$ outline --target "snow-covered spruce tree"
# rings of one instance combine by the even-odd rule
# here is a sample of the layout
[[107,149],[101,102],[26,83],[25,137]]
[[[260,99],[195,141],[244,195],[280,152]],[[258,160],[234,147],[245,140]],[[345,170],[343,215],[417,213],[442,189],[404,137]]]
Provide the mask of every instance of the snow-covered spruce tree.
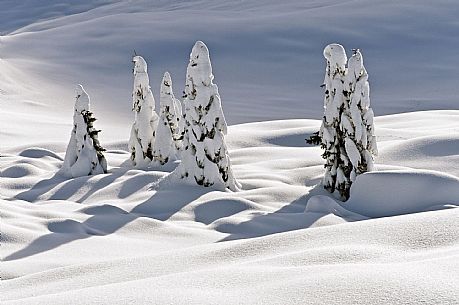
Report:
[[76,99],[73,120],[74,122],[70,140],[67,148],[63,165],[60,171],[65,175],[71,177],[75,177],[105,173],[107,172],[107,165],[106,160],[103,154],[104,149],[100,146],[97,134],[101,131],[94,128],[93,124],[96,119],[93,114],[89,109],[90,103],[90,99],[82,85],[78,85],[76,89],[77,94]]
[[134,67],[133,71],[134,77],[133,94],[132,92],[133,102],[132,109],[135,113],[135,120],[132,126],[128,145],[131,156],[132,163],[135,167],[142,168],[147,167],[153,160],[153,153],[155,142],[156,130],[159,118],[155,111],[155,102],[149,83],[149,77],[147,71],[147,64],[141,56],[134,56],[133,59]]
[[368,75],[363,63],[363,58],[361,52],[357,49],[349,60],[348,65],[345,83],[345,90],[347,98],[341,117],[341,129],[344,134],[345,140],[345,147],[346,153],[352,166],[349,178],[351,182],[355,181],[356,176],[362,173],[373,170],[373,156],[378,154],[373,122],[374,114],[370,106]]
[[184,93],[185,131],[183,142],[181,166],[177,169],[183,178],[190,182],[205,186],[212,186],[222,189],[228,188],[234,191],[238,190],[240,186],[233,174],[224,136],[227,132],[227,126],[222,109],[218,88],[213,82],[212,69],[207,46],[201,41],[197,41],[194,46],[190,55],[190,59],[187,69],[186,84]]
[[165,72],[162,80],[160,94],[160,113],[158,127],[157,129],[155,146],[153,154],[155,159],[162,165],[173,159],[177,159],[182,143],[183,133],[182,129],[183,123],[181,102],[175,98],[172,88],[172,81],[169,73]]
[[321,141],[321,147],[325,150],[322,156],[326,161],[323,182],[324,188],[333,194],[336,190],[342,199],[347,199],[351,182],[349,177],[352,167],[346,154],[345,145],[344,134],[341,129],[341,118],[347,97],[344,89],[347,57],[343,46],[336,44],[331,44],[326,46],[323,53],[326,60],[326,70],[324,82],[325,87],[324,108],[324,114],[319,134]]

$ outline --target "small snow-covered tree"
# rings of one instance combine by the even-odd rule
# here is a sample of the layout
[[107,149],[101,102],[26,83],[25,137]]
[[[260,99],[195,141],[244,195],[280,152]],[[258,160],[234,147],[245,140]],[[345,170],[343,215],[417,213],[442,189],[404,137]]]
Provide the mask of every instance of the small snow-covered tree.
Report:
[[349,178],[351,182],[355,181],[356,176],[362,173],[373,170],[373,156],[378,154],[373,122],[374,114],[370,106],[369,89],[368,74],[363,64],[363,58],[361,52],[357,49],[349,60],[348,63],[345,85],[345,90],[347,98],[341,117],[341,129],[344,133],[346,154],[348,157],[352,166]]
[[153,153],[155,142],[156,130],[159,118],[155,111],[155,102],[149,83],[149,78],[147,70],[147,62],[140,56],[134,56],[133,59],[134,67],[133,71],[134,77],[133,94],[132,92],[133,102],[132,109],[135,113],[135,120],[132,126],[128,145],[131,156],[132,163],[135,167],[142,168],[147,167],[153,160]]
[[158,126],[157,130],[155,147],[153,155],[156,160],[163,164],[167,163],[169,160],[177,158],[182,144],[183,133],[182,128],[183,124],[182,111],[182,107],[180,101],[174,97],[172,86],[172,81],[169,73],[165,72],[162,80],[160,94],[160,113]]
[[322,156],[326,161],[323,182],[324,188],[333,193],[337,190],[343,199],[347,199],[348,190],[350,186],[349,173],[351,169],[345,149],[344,135],[341,129],[341,117],[346,99],[344,87],[346,71],[346,65],[347,57],[343,46],[336,44],[331,44],[326,46],[323,53],[327,63],[324,83],[325,87],[324,108],[324,114],[321,127],[319,133],[321,140],[321,147],[325,150]]
[[89,109],[90,103],[89,97],[82,85],[78,85],[76,89],[77,94],[73,118],[73,128],[70,140],[67,148],[63,165],[60,171],[66,176],[75,177],[105,173],[107,172],[107,163],[103,153],[105,150],[100,145],[97,134],[101,131],[94,128],[93,124],[96,119],[93,114]]
[[217,86],[213,82],[212,68],[207,47],[202,41],[197,41],[192,50],[187,70],[184,105],[185,132],[183,141],[182,162],[178,169],[182,177],[191,182],[206,186],[214,186],[222,189],[228,188],[234,191],[239,189],[240,185],[234,177],[228,152],[224,137],[227,132],[227,126],[223,112]]

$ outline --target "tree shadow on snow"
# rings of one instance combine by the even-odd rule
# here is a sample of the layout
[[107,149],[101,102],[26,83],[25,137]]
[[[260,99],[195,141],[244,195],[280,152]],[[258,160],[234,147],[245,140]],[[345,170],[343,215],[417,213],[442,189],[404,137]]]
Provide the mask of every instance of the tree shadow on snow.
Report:
[[[146,217],[162,221],[167,220],[191,202],[214,189],[195,186],[181,185],[179,193],[175,185],[170,183],[165,178],[163,183],[158,183],[155,188],[156,192],[149,198],[136,206],[129,212],[115,206],[107,204],[98,206],[92,206],[82,209],[82,212],[93,216],[82,222],[71,219],[62,220],[54,222],[50,222],[48,225],[49,234],[39,237],[24,248],[5,257],[5,261],[16,260],[49,251],[68,243],[89,238],[95,236],[104,236],[112,234],[138,218]],[[111,175],[102,178],[99,186],[108,184],[115,179],[119,175]],[[91,190],[80,199],[90,196]],[[49,183],[49,181],[41,185],[40,189]]]
[[[90,185],[87,191],[79,198],[74,200],[75,202],[82,203],[92,195],[98,191],[108,186],[124,175],[129,169],[128,168],[124,169],[119,168],[106,174],[101,179],[99,175],[94,175],[71,178],[70,179],[57,173],[52,176],[51,178],[40,181],[28,190],[20,193],[15,196],[16,199],[32,202],[39,200],[41,196],[42,196],[56,188],[55,192],[46,200],[67,200],[80,191],[81,189]],[[91,185],[90,180],[99,179]],[[125,190],[125,197],[127,193]]]
[[[48,225],[48,230],[52,232],[36,239],[24,248],[5,257],[4,261],[16,260],[52,250],[67,243],[88,238],[94,236],[102,236],[111,234],[138,217],[131,215],[123,210],[120,209],[118,212],[111,211],[111,213],[97,213],[83,222],[79,222],[71,219],[67,219],[62,221],[50,222]],[[99,212],[105,209],[101,206]],[[114,206],[108,206],[112,208]]]
[[[17,194],[14,198],[21,200],[32,202],[36,201],[38,198],[51,190],[61,183],[67,180],[66,178],[57,173],[50,178],[40,181],[28,190]],[[71,195],[68,197],[63,199],[68,199]]]
[[256,216],[249,220],[248,221],[236,224],[232,223],[225,223],[217,226],[215,229],[220,232],[225,233],[230,233],[227,237],[223,238],[220,242],[241,239],[245,239],[259,237],[279,233],[302,229],[308,228],[312,225],[319,219],[325,215],[321,213],[304,213],[305,207],[310,197],[317,195],[329,195],[320,184],[319,184],[312,188],[310,192],[296,199],[292,202],[284,206],[275,212]]
[[141,217],[150,217],[162,221],[166,221],[189,204],[209,192],[216,191],[212,188],[205,188],[198,186],[193,186],[180,183],[180,188],[177,188],[177,185],[167,185],[169,182],[165,181],[166,187],[160,187],[149,199],[138,205],[130,212]]
[[[125,198],[149,184],[152,184],[152,195],[129,211],[110,204],[105,204],[97,206],[85,206],[79,211],[91,216],[82,222],[71,219],[60,220],[48,223],[49,234],[39,237],[24,248],[5,257],[5,261],[20,259],[52,250],[68,243],[89,238],[95,236],[106,236],[114,233],[135,220],[142,217],[165,221],[181,211],[185,207],[207,193],[215,191],[215,189],[188,185],[181,182],[172,181],[172,175],[165,176],[155,183],[147,172],[143,173],[139,172],[123,182],[118,197]],[[230,235],[219,241],[225,241],[250,238],[307,228],[325,215],[320,213],[304,213],[307,202],[311,196],[328,194],[320,185],[316,185],[306,194],[272,213],[255,216],[246,222],[238,223],[218,223],[214,230]],[[213,199],[198,205],[194,209],[196,220],[208,225],[219,219],[236,214],[250,208],[252,202],[236,195],[236,197]],[[49,179],[41,181],[29,190],[18,195],[17,198],[23,198],[31,201],[38,198],[66,180],[64,177],[56,175]],[[52,195],[52,199],[62,199],[69,198],[89,181],[90,177],[81,177],[67,181]],[[125,174],[126,170],[118,170],[98,179],[76,202],[83,202],[96,192],[112,183]]]

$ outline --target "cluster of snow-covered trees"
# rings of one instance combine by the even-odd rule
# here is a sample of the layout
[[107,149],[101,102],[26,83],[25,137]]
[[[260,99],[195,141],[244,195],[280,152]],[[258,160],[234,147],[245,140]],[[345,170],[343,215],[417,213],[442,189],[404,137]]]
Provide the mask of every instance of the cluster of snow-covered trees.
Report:
[[[152,166],[161,166],[173,160],[182,160],[176,170],[177,175],[191,183],[236,191],[241,188],[233,173],[225,139],[227,124],[223,113],[217,85],[213,83],[212,67],[207,46],[199,40],[192,49],[187,69],[183,103],[174,96],[170,74],[165,72],[160,89],[160,110],[158,115],[155,110],[155,102],[150,85],[146,61],[140,56],[134,56],[134,83],[132,95],[132,109],[135,115],[128,144],[132,166],[143,169]],[[355,49],[349,60],[343,47],[337,43],[326,46],[323,53],[326,60],[324,113],[320,130],[307,141],[319,145],[324,149],[325,169],[323,184],[324,188],[344,200],[349,198],[351,186],[358,174],[373,170],[373,157],[378,154],[373,123],[374,114],[370,106],[368,74],[363,64],[363,58],[360,50]],[[74,116],[74,125],[61,172],[72,177],[102,173],[107,172],[107,164],[97,136],[99,132],[93,125],[95,119],[89,108],[89,97],[81,85],[78,85]]]
[[[193,47],[187,69],[184,103],[184,111],[182,115],[182,103],[174,97],[170,73],[165,72],[161,83],[159,116],[155,110],[155,102],[150,85],[146,61],[140,56],[134,56],[134,83],[132,95],[132,109],[135,115],[128,144],[132,166],[142,169],[152,166],[161,166],[173,160],[182,159],[176,171],[179,176],[187,181],[205,186],[212,186],[222,189],[228,188],[236,192],[240,187],[233,174],[225,139],[227,127],[217,86],[213,82],[212,68],[207,46],[199,40]],[[107,172],[107,166],[103,153],[104,149],[100,145],[96,135],[100,132],[93,127],[95,119],[89,109],[89,97],[81,85],[78,85],[74,117],[74,125],[61,172],[65,175],[72,177],[103,173]]]

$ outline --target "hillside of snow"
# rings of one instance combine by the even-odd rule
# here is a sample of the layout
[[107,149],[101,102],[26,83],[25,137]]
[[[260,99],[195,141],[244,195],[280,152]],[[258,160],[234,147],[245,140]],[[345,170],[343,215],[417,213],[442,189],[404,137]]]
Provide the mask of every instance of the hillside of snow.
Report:
[[[457,1],[308,0],[274,1],[236,1],[90,0],[76,1],[0,0],[0,303],[6,304],[455,304],[459,302],[459,92],[456,70],[459,26]],[[182,97],[188,56],[196,39],[207,43],[229,130],[226,138],[235,176],[242,186],[242,191],[232,192],[187,185],[171,173],[178,163],[138,171],[128,165],[127,141],[134,115],[131,110],[132,74],[132,54],[139,53],[148,61],[150,82],[158,107],[160,82],[166,69],[171,73],[176,97]],[[358,176],[347,202],[336,200],[320,184],[324,172],[321,148],[305,144],[305,139],[318,130],[323,111],[324,46],[331,42],[340,42],[348,49],[361,48],[369,75],[379,153],[375,161],[376,171]],[[70,137],[75,84],[82,83],[90,96],[102,144],[107,150],[108,173],[70,179],[59,174]]]
[[[104,132],[101,137],[109,140],[123,132],[128,135],[133,115],[130,110],[132,58],[134,50],[149,62],[151,84],[157,102],[162,75],[168,69],[175,85],[175,96],[180,97],[184,88],[186,66],[191,48],[196,40],[203,40],[210,49],[216,81],[223,99],[224,110],[229,124],[290,118],[320,118],[322,114],[324,61],[321,55],[324,46],[332,42],[342,43],[349,53],[351,48],[360,48],[365,56],[365,64],[370,76],[372,104],[376,115],[434,109],[459,109],[457,98],[459,91],[455,66],[459,44],[454,38],[459,31],[457,17],[459,6],[455,0],[430,1],[328,0],[250,1],[197,0],[189,1],[138,0],[132,1],[99,0],[69,1],[0,1],[0,67],[1,120],[7,131],[0,135],[0,144],[30,134],[26,128],[11,128],[17,119],[31,121],[42,126],[37,133],[41,136],[46,131],[46,141],[62,141],[67,139],[50,134],[55,126],[70,125],[67,117],[71,117],[75,84],[82,83],[92,99],[94,111]],[[34,137],[28,137],[27,144],[34,141]]]

